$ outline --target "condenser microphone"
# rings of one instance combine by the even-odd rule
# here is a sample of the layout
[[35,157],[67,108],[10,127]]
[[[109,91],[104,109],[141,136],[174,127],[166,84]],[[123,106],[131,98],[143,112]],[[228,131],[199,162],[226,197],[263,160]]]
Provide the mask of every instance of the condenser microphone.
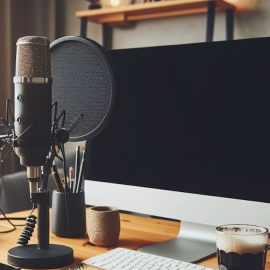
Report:
[[14,124],[16,140],[15,151],[20,159],[20,164],[27,168],[27,176],[30,183],[30,193],[38,193],[38,184],[41,172],[41,168],[44,164],[50,148],[51,118],[52,94],[52,85],[50,61],[49,46],[49,41],[46,37],[34,36],[21,37],[17,42],[16,63],[16,70],[14,78]]

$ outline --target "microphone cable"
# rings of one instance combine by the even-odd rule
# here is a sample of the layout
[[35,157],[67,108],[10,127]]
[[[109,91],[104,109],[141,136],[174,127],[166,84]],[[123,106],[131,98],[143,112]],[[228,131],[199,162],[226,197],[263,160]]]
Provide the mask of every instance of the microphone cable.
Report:
[[24,246],[28,245],[28,243],[30,240],[35,229],[37,221],[37,218],[33,213],[36,208],[35,204],[33,204],[33,208],[31,212],[27,218],[26,219],[26,223],[24,226],[24,228],[18,239],[17,244]]
[[16,230],[16,225],[12,222],[10,218],[7,217],[2,209],[0,207],[0,212],[3,216],[4,217],[0,219],[3,220],[5,220],[10,224],[12,228],[10,229],[5,230],[1,231],[0,232],[1,233],[8,233]]
[[[0,217],[0,221],[6,221],[10,224],[12,228],[6,230],[0,231],[0,233],[7,233],[15,231],[18,228],[16,227],[21,227],[26,225],[24,224],[15,224],[11,221],[17,221],[24,220],[28,217],[7,217],[4,211],[0,208],[0,215],[1,213],[3,217]],[[31,216],[36,207],[33,204],[33,207],[30,213]]]

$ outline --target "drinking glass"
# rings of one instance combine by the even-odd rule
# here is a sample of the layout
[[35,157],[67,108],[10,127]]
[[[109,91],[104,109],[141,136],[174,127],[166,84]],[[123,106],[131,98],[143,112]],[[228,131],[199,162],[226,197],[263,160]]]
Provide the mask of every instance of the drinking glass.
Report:
[[265,263],[268,246],[268,229],[260,226],[253,225],[235,224],[227,225],[220,226],[216,228],[217,236],[217,250],[219,270],[265,270]]

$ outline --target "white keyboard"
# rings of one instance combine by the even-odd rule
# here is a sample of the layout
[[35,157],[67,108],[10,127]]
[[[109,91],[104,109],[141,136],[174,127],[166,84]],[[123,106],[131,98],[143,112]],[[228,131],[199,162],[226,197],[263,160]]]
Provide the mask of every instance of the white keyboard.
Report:
[[212,269],[201,266],[194,264],[167,258],[146,253],[127,249],[123,248],[117,248],[101,255],[96,256],[86,260],[83,263],[94,267],[106,270],[192,270],[214,270]]

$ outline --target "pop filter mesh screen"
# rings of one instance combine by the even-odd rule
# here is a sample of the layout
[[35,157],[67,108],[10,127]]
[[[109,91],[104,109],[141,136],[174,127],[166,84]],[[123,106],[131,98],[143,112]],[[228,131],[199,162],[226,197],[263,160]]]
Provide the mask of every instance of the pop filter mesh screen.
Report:
[[71,141],[77,141],[91,138],[101,132],[105,126],[110,114],[112,104],[114,87],[112,70],[107,55],[103,48],[93,41],[79,37],[66,37],[57,40],[51,44],[51,60],[53,84],[52,89],[52,94],[53,102],[58,102],[58,115],[61,111],[66,110],[66,120],[65,127],[69,128],[76,117],[83,113],[83,119],[79,121],[78,126],[71,131],[70,138]]

